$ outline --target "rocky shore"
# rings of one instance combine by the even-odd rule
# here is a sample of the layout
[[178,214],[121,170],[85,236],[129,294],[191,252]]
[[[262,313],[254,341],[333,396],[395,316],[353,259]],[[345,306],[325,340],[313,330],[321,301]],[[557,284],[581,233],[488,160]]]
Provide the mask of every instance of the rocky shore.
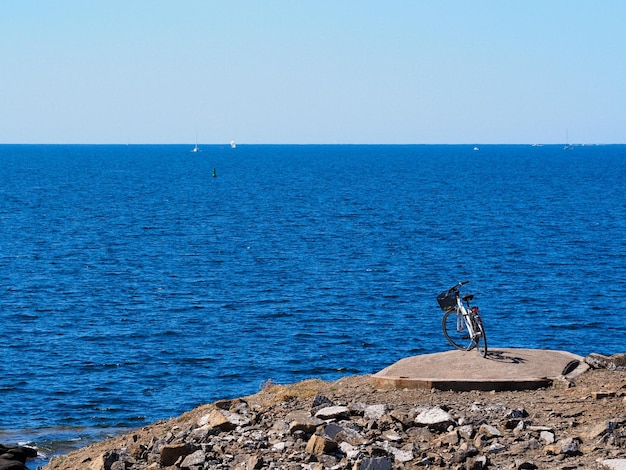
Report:
[[104,441],[52,460],[44,470],[144,470],[148,469],[189,470],[220,469],[247,470],[267,468],[312,470],[331,469],[370,470],[447,468],[460,470],[497,469],[575,469],[626,468],[626,438],[626,373],[620,363],[597,355],[588,362],[594,367],[575,379],[555,381],[551,387],[532,391],[500,392],[454,392],[431,390],[379,390],[374,387],[370,376],[351,376],[332,382],[310,380],[291,385],[265,384],[259,393],[245,398],[221,401],[200,407],[176,418],[159,422],[119,437]]

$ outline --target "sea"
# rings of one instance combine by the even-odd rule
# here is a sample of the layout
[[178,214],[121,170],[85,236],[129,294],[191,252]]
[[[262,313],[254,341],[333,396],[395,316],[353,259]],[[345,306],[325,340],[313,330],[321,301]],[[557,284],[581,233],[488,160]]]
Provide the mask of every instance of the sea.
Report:
[[234,149],[227,145],[200,145],[197,153],[188,145],[0,145],[0,443],[36,446],[41,456],[29,468],[43,466],[50,458],[217,400],[255,394],[267,383],[285,384],[311,378],[335,380],[344,376],[374,373],[405,357],[450,350],[441,330],[441,313],[435,296],[460,281],[470,280],[461,292],[473,294],[482,315],[490,347],[546,348],[582,355],[623,353],[626,328],[626,146],[498,145],[365,145],[239,145]]

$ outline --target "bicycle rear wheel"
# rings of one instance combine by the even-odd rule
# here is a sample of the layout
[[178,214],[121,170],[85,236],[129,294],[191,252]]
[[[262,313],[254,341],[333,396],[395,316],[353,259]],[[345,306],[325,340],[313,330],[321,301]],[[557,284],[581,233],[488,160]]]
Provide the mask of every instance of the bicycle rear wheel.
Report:
[[466,322],[461,313],[458,313],[454,310],[449,310],[444,315],[442,319],[442,329],[445,337],[451,345],[460,350],[471,350],[477,345],[472,339],[467,328]]
[[476,342],[477,348],[479,352],[482,357],[487,357],[487,340],[486,335],[481,317],[477,313],[474,317],[474,326],[476,333]]

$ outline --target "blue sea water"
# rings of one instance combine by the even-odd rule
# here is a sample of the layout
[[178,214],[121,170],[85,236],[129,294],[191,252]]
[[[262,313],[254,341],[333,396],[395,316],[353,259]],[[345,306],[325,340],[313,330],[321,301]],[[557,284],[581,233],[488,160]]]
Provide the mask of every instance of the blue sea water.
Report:
[[310,146],[276,145],[205,146],[196,154],[187,146],[148,146],[0,145],[0,442],[35,444],[43,455],[34,468],[50,456],[183,412],[206,402],[256,393],[264,382],[290,383],[309,378],[335,379],[345,375],[373,373],[404,357],[449,349],[440,328],[441,314],[434,297],[460,280],[471,280],[464,292],[473,293],[481,310],[490,346],[559,349],[579,354],[624,352],[626,261],[626,146],[579,146],[567,151],[560,146],[460,146]]

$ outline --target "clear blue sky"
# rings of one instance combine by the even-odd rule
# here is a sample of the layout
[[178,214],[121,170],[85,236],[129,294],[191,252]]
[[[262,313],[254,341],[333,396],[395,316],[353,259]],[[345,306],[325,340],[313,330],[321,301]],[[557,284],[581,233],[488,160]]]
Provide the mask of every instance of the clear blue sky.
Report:
[[570,143],[626,143],[626,0],[492,0],[407,0],[403,1],[333,0],[93,0],[18,0],[0,2],[0,143],[193,143],[197,137],[203,143],[330,143],[563,143],[568,131]]

